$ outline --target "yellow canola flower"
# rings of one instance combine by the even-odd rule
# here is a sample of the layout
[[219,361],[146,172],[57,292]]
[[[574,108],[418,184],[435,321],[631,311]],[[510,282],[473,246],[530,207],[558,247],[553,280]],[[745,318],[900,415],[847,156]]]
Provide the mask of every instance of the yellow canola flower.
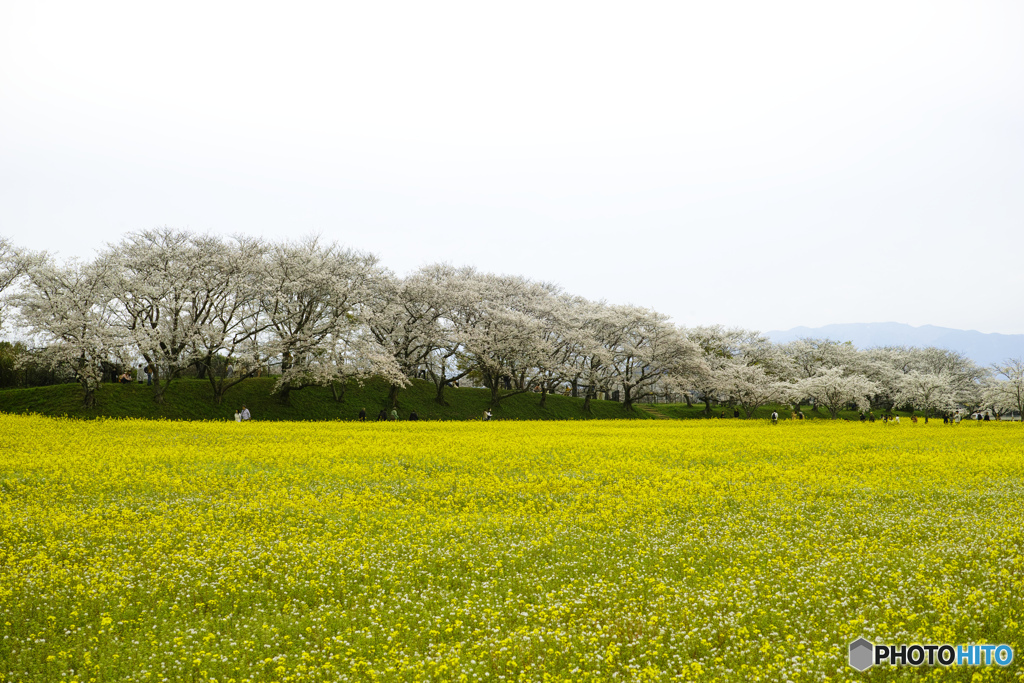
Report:
[[[846,646],[860,635],[879,643],[1007,643],[1020,655],[1024,545],[1024,429],[1011,423],[905,424],[897,428],[845,422],[650,421],[418,423],[202,423],[101,420],[85,422],[0,414],[0,681],[110,680],[311,681],[384,680],[850,680]],[[959,672],[937,668],[912,672],[915,680],[999,679],[1006,671]]]

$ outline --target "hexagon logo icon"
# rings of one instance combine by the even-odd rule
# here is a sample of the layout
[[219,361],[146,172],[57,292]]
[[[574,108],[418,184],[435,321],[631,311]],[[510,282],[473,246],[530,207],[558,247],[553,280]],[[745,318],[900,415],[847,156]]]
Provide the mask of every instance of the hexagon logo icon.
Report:
[[873,665],[873,653],[874,647],[872,643],[861,637],[849,645],[849,665],[859,671],[865,671]]

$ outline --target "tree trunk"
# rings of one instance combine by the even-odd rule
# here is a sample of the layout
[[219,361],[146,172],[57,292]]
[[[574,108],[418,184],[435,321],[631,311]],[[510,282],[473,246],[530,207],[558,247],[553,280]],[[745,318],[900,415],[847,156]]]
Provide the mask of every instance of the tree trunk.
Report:
[[396,384],[391,384],[389,388],[388,397],[388,404],[390,408],[395,409],[398,407],[398,397],[401,387]]
[[436,391],[435,402],[442,406],[450,405],[446,401],[444,397],[445,381],[440,381],[442,382],[436,383]]
[[153,399],[156,404],[161,405],[165,404],[164,395],[170,380],[168,379],[164,380],[161,379],[158,369],[154,365],[153,380]]
[[591,402],[592,392],[587,391],[582,409],[585,414],[591,414]]
[[213,391],[215,404],[220,406],[223,402],[224,394],[226,390],[223,381],[218,382],[215,378],[212,372],[207,375],[207,378],[211,385]]
[[344,401],[346,386],[347,382],[344,381],[340,382],[331,382],[330,384],[334,400],[339,403]]
[[542,385],[541,389],[540,406],[542,408],[546,407],[547,389],[546,385]]
[[705,394],[705,407],[704,411],[705,415],[710,416],[712,408],[711,407],[712,403],[712,399],[710,394]]
[[687,392],[686,391],[683,395],[685,401],[688,408],[692,408],[693,407],[691,395]]

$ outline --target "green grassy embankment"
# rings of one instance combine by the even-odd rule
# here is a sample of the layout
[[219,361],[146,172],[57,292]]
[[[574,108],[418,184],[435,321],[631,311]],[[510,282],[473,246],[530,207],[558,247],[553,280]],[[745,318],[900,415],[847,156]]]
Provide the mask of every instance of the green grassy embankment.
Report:
[[[387,384],[380,380],[372,380],[360,386],[354,382],[350,383],[341,402],[335,401],[328,387],[308,387],[291,393],[289,405],[284,405],[271,393],[275,380],[271,378],[256,378],[243,381],[228,391],[221,406],[215,403],[211,386],[206,380],[183,379],[172,382],[165,395],[165,404],[157,405],[152,398],[152,388],[142,385],[105,384],[96,395],[96,408],[83,408],[81,388],[76,384],[18,389],[0,390],[0,412],[83,418],[129,418],[195,420],[232,420],[235,410],[245,404],[255,420],[355,420],[361,407],[366,409],[369,420],[373,420],[381,409],[387,408]],[[539,406],[540,394],[524,393],[504,399],[492,415],[495,420],[573,419],[652,419],[651,415],[639,410],[628,412],[618,402],[595,400],[591,402],[592,411],[589,416],[582,412],[583,399],[549,395],[545,408]],[[448,407],[435,403],[435,386],[427,381],[413,380],[412,385],[400,391],[398,411],[401,419],[405,421],[414,410],[422,420],[458,420],[481,419],[489,403],[490,393],[486,389],[450,388],[445,393]]]
[[[271,392],[275,381],[272,377],[244,380],[228,391],[222,405],[215,404],[210,384],[204,380],[183,379],[174,381],[165,393],[165,405],[157,405],[152,399],[152,388],[136,384],[124,385],[105,384],[96,395],[96,408],[83,408],[81,388],[76,384],[0,390],[0,412],[83,418],[131,418],[193,420],[230,420],[241,405],[247,405],[256,420],[355,420],[360,409],[365,407],[369,420],[374,420],[381,409],[387,409],[387,386],[382,380],[371,380],[361,386],[354,382],[349,384],[342,401],[335,401],[329,387],[311,387],[291,392],[290,405],[284,405]],[[540,394],[525,393],[505,398],[493,413],[493,419],[531,420],[536,419],[706,419],[703,404],[638,404],[636,411],[625,411],[619,402],[592,400],[590,416],[583,413],[583,399],[549,394],[545,408],[539,405]],[[433,383],[414,379],[412,385],[400,391],[398,412],[403,421],[414,410],[422,420],[459,420],[480,419],[489,402],[489,390],[462,388],[446,390],[447,407],[436,404]],[[756,410],[753,419],[768,419],[773,410],[778,410],[780,419],[789,419],[793,411],[789,405],[769,405]],[[733,409],[726,406],[714,406],[710,417],[733,419]],[[814,412],[810,406],[802,406],[806,419],[829,419],[828,411]],[[842,410],[839,419],[859,420],[859,411]],[[896,411],[905,419],[911,413]]]

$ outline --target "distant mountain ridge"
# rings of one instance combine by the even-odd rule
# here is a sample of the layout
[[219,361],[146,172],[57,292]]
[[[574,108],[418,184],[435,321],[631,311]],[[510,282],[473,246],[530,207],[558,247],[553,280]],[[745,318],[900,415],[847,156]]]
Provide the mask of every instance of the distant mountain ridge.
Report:
[[771,331],[764,333],[776,343],[784,343],[805,337],[826,338],[841,342],[850,341],[859,349],[883,346],[933,346],[963,353],[980,365],[984,366],[1013,357],[1024,357],[1024,334],[983,333],[972,330],[961,330],[928,325],[917,327],[901,323],[876,323],[835,324],[812,328],[803,326],[784,331]]

